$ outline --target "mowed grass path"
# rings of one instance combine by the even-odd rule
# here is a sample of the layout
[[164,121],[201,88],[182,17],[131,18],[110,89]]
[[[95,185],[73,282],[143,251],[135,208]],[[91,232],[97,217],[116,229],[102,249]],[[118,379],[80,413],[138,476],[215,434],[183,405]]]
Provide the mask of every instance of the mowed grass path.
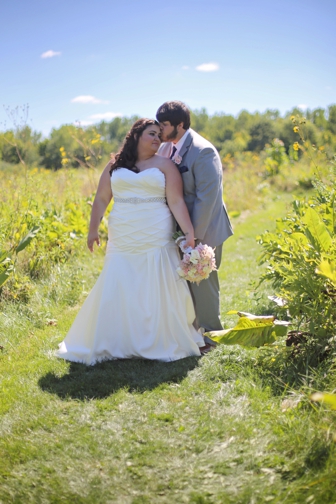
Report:
[[[276,393],[272,383],[264,378],[257,363],[261,350],[248,351],[237,347],[220,346],[203,358],[191,358],[171,363],[139,361],[122,361],[106,362],[93,367],[68,363],[53,357],[53,351],[70,326],[78,308],[59,302],[43,304],[43,289],[50,289],[51,279],[40,290],[41,307],[22,308],[21,315],[16,308],[1,315],[1,330],[8,334],[0,360],[1,389],[0,394],[1,429],[0,446],[0,502],[5,503],[197,503],[336,503],[336,478],[335,445],[332,436],[336,430],[335,415],[324,408],[312,407],[302,391],[292,392],[294,400],[302,399],[297,408],[280,409],[284,397]],[[265,208],[238,218],[235,224],[235,234],[225,245],[221,270],[223,321],[230,326],[236,320],[226,315],[228,309],[252,310],[256,307],[251,297],[250,281],[257,280],[260,273],[256,262],[261,250],[254,239],[256,235],[274,226],[274,219],[284,214],[289,197],[270,201]],[[75,267],[87,269],[88,290],[102,265],[102,255],[83,255],[83,263]],[[48,323],[37,323],[38,317]]]

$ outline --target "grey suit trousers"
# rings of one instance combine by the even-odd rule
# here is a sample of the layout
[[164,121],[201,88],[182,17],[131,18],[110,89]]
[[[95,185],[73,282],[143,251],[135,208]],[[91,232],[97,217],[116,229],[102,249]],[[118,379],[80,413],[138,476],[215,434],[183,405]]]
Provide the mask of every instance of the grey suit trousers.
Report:
[[[210,275],[208,279],[201,281],[199,285],[193,283],[189,283],[190,288],[195,306],[196,316],[196,324],[198,327],[202,327],[207,330],[222,330],[223,328],[220,316],[220,294],[219,296],[220,289],[218,275],[218,271],[213,271]],[[222,244],[216,247],[215,252],[216,266],[218,270],[221,264],[222,250]]]

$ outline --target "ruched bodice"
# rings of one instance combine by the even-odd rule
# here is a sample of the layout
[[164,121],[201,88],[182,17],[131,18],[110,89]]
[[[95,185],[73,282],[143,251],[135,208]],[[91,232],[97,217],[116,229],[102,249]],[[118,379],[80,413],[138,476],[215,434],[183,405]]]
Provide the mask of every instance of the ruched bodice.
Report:
[[165,201],[165,175],[157,168],[151,168],[139,173],[135,173],[125,168],[121,168],[112,172],[111,182],[114,199],[114,205],[108,219],[109,225],[109,240],[107,250],[107,255],[117,250],[125,252],[137,254],[170,244],[174,246],[172,242],[173,226],[173,219],[170,211]]
[[127,358],[134,357],[170,361],[193,355],[200,355],[199,347],[203,345],[203,339],[192,325],[195,315],[192,300],[186,282],[179,277],[176,271],[179,261],[177,247],[172,239],[173,227],[173,217],[165,201],[165,175],[157,168],[151,168],[139,173],[135,173],[125,168],[121,168],[112,172],[111,182],[114,204],[108,219],[108,240],[104,268],[95,285],[84,303],[64,341],[60,345],[57,355],[68,360],[93,364],[104,359]]

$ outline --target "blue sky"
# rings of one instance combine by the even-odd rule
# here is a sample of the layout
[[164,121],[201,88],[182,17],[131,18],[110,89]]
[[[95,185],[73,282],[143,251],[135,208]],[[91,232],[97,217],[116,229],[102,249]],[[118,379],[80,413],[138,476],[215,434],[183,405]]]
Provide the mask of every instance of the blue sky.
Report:
[[47,135],[53,127],[78,121],[84,125],[111,118],[118,114],[154,117],[157,107],[166,100],[180,99],[194,109],[206,108],[209,113],[222,112],[237,115],[243,108],[253,112],[277,108],[282,114],[296,106],[316,108],[336,103],[336,4],[335,0],[138,0],[10,0],[0,0],[0,130],[12,127],[3,105],[11,109],[29,103],[29,125]]

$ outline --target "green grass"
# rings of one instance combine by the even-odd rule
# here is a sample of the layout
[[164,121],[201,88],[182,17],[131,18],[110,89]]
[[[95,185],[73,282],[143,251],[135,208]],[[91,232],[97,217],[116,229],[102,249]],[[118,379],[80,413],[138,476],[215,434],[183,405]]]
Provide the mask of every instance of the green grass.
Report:
[[270,304],[266,295],[274,295],[269,286],[264,285],[256,293],[256,288],[262,269],[257,262],[262,251],[255,237],[275,225],[275,220],[286,213],[293,198],[292,194],[282,194],[281,197],[274,196],[265,201],[262,207],[253,212],[249,211],[243,212],[240,216],[233,220],[234,235],[224,243],[223,249],[222,262],[220,270],[221,300],[221,312],[225,326],[233,326],[238,317],[225,315],[229,310],[248,311],[258,314],[267,314]]
[[[105,362],[92,367],[65,362],[54,357],[53,352],[69,328],[84,297],[93,284],[102,265],[103,255],[84,253],[80,262],[70,262],[38,285],[35,294],[27,305],[6,305],[0,316],[0,339],[4,348],[0,356],[0,503],[54,503],[227,503],[237,504],[268,503],[310,503],[323,504],[336,502],[336,412],[309,403],[309,392],[319,386],[335,387],[335,369],[328,367],[308,371],[295,389],[284,385],[281,372],[284,366],[292,366],[282,346],[255,350],[220,346],[203,358],[190,358],[170,363],[163,363],[137,360]],[[264,208],[239,216],[235,222],[235,235],[226,242],[220,274],[222,293],[222,315],[225,325],[232,325],[236,319],[225,314],[230,308],[253,312],[267,308],[268,287],[264,286],[257,304],[252,283],[261,275],[256,260],[260,252],[254,236],[273,226],[274,219],[284,214],[290,195],[268,200]]]

